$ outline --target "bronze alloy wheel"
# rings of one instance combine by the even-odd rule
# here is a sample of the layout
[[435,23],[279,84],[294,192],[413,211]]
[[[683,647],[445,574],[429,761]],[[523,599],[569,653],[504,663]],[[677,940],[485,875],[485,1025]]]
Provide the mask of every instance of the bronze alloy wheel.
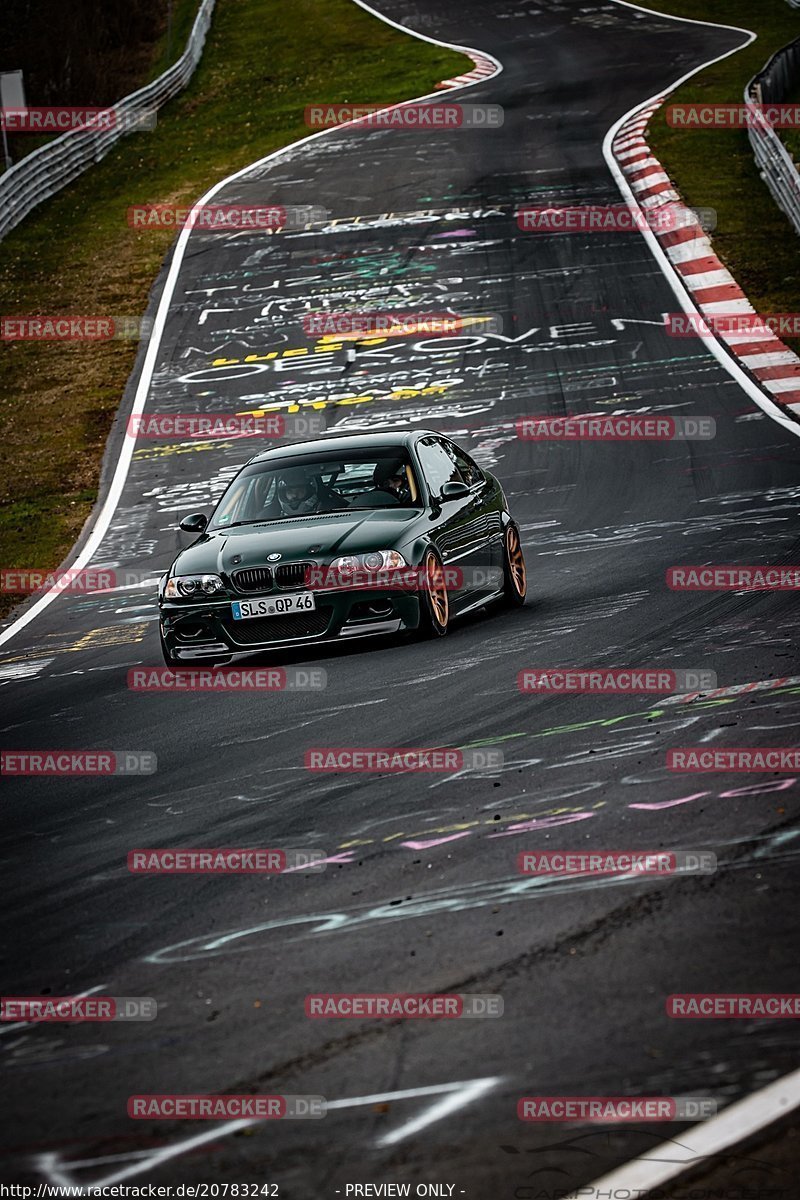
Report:
[[509,525],[506,531],[504,542],[504,591],[507,602],[513,605],[520,606],[524,603],[527,592],[527,573],[518,530],[515,525]]
[[449,598],[446,585],[443,564],[437,553],[428,549],[422,564],[423,584],[420,598],[421,616],[420,631],[429,636],[444,636],[448,630],[450,614]]

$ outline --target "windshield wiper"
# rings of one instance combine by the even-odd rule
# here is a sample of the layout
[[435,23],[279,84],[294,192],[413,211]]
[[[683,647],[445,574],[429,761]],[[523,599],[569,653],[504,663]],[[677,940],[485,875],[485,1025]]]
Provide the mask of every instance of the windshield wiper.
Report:
[[349,509],[345,510],[323,510],[319,512],[308,514],[304,514],[257,517],[247,520],[237,521],[208,527],[208,532],[221,532],[234,527],[246,525],[261,525],[290,520],[301,520],[313,517],[331,517],[344,516],[350,513],[360,511],[357,509]]

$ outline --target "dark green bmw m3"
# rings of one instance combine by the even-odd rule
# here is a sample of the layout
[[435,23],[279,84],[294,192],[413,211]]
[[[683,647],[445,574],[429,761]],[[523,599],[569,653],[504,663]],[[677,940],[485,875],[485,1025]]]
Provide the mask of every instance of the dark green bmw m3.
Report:
[[210,519],[198,512],[182,519],[180,529],[200,536],[177,556],[159,587],[160,631],[164,659],[170,667],[197,661],[222,662],[264,650],[411,631],[430,636],[444,636],[452,619],[497,599],[522,606],[526,595],[526,572],[519,534],[500,484],[449,439],[427,429],[338,436],[271,449],[252,458],[231,481]]

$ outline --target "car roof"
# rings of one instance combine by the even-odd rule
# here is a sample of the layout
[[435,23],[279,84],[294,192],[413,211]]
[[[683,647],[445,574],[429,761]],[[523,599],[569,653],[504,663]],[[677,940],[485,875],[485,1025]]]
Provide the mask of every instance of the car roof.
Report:
[[352,434],[336,434],[326,437],[280,446],[262,452],[250,459],[247,463],[278,461],[285,457],[310,454],[328,455],[332,453],[348,453],[352,451],[395,449],[412,445],[422,437],[434,435],[436,431],[428,429],[398,429],[389,431],[363,432]]

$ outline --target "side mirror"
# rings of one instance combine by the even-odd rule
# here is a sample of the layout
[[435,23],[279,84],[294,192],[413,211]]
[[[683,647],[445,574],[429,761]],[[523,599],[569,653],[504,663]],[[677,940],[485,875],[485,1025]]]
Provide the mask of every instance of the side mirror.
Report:
[[458,481],[450,481],[441,488],[440,499],[444,501],[458,499],[466,496],[470,494],[470,488],[464,482]]
[[194,513],[185,517],[180,521],[179,528],[184,531],[190,533],[202,533],[206,528],[208,524],[208,518],[202,513]]

